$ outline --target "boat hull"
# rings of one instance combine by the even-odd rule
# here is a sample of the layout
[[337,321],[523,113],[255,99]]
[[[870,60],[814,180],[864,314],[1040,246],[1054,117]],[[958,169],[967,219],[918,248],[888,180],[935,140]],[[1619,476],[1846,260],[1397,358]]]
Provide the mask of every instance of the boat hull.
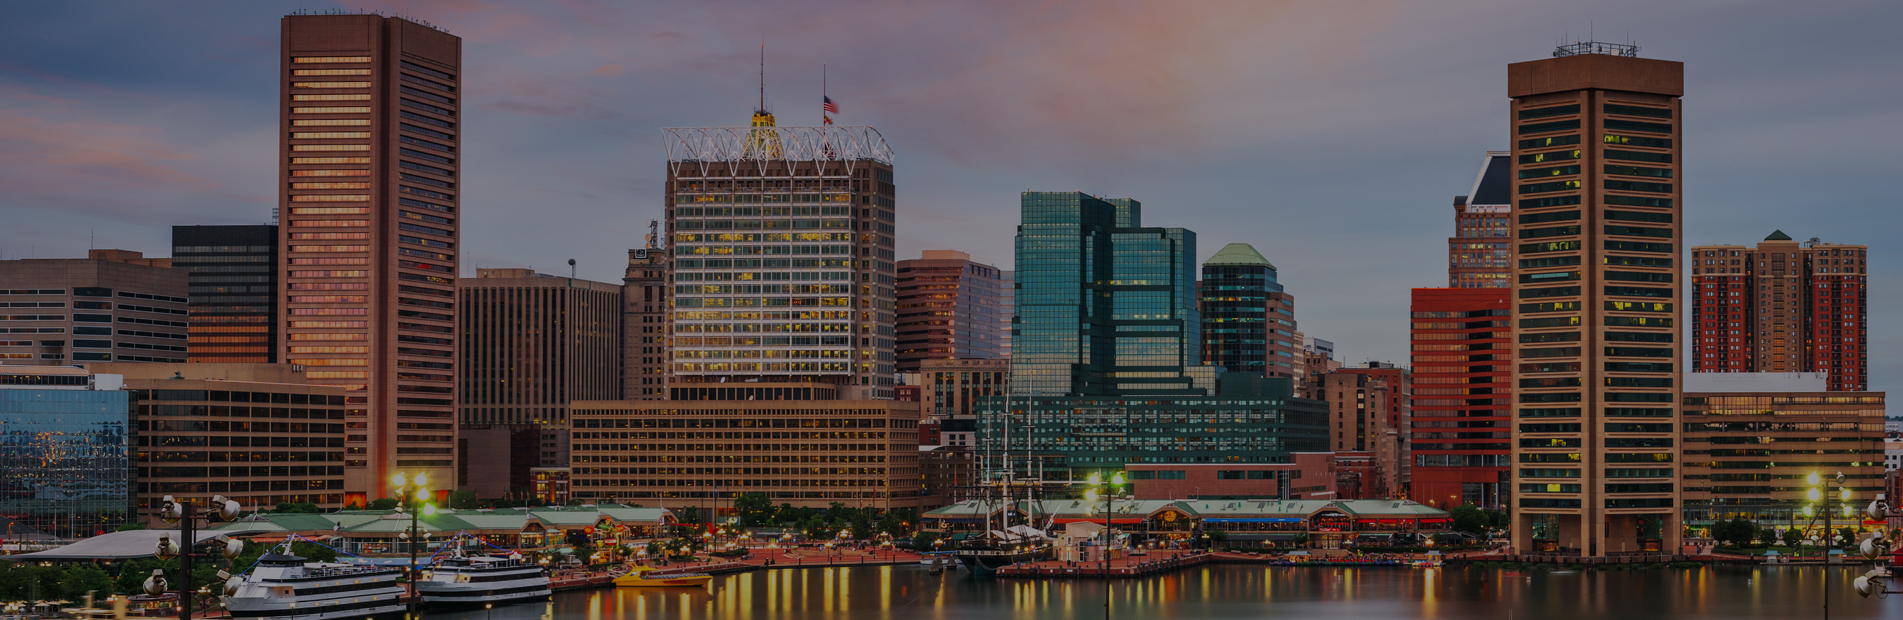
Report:
[[993,575],[999,568],[1015,564],[1053,559],[1055,555],[1055,548],[1046,546],[1023,551],[995,551],[985,550],[963,551],[956,554],[957,560],[976,575]]
[[713,575],[688,575],[676,577],[647,577],[638,575],[628,575],[616,578],[613,582],[616,587],[703,587],[713,579]]
[[488,605],[503,605],[550,600],[552,592],[549,584],[545,581],[541,584],[517,586],[482,586],[478,584],[454,584],[460,586],[479,586],[475,587],[429,587],[428,582],[419,583],[419,591],[424,605],[433,608],[446,608]]

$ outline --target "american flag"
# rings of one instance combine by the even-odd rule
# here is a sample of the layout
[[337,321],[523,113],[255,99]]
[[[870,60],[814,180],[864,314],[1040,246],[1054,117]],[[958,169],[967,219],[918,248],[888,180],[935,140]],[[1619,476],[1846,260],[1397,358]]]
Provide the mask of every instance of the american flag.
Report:
[[824,125],[829,125],[834,124],[830,114],[837,114],[839,111],[837,104],[832,101],[829,96],[823,96],[823,101],[822,116]]
[[824,113],[839,114],[839,108],[836,103],[827,96],[823,96],[824,101],[823,106]]

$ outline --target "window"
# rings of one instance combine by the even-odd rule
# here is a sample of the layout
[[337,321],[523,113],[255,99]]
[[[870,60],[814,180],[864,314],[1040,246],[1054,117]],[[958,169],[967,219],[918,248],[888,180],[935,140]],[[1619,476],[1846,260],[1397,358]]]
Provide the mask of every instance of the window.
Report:
[[1552,167],[1524,169],[1519,172],[1519,178],[1523,179],[1556,176],[1574,175],[1579,174],[1580,170],[1579,166],[1574,165]]
[[1520,289],[1519,297],[1523,299],[1549,297],[1559,296],[1564,297],[1577,296],[1581,293],[1581,288],[1577,286],[1569,287],[1535,288],[1524,288]]
[[1518,145],[1520,149],[1534,149],[1558,146],[1580,144],[1580,135],[1573,135],[1549,137],[1545,138],[1525,139],[1519,141]]
[[1604,212],[1606,218],[1611,220],[1670,223],[1674,220],[1670,213],[1641,212],[1615,210],[1608,210]]
[[293,95],[293,101],[366,101],[370,100],[370,94],[299,94]]
[[[435,113],[453,117],[455,116],[455,111],[420,102],[407,98],[400,98],[400,105]],[[369,95],[362,95],[363,98],[367,99]]]
[[451,213],[455,212],[453,208],[403,197],[398,197],[398,203],[402,205],[426,209],[442,212]]
[[[425,123],[451,129],[455,129],[455,123],[434,118],[406,111],[400,111],[401,118]],[[369,111],[366,107],[363,111]]]
[[1575,190],[1581,188],[1581,182],[1576,180],[1529,184],[1521,184],[1518,190],[1520,194],[1538,193],[1571,190]]
[[294,57],[292,62],[295,64],[304,64],[351,63],[366,63],[371,62],[372,58],[365,56],[339,56],[335,57]]
[[443,132],[427,129],[407,123],[400,123],[400,126],[403,130],[415,132],[424,135],[446,140],[453,140],[457,138],[454,135]]
[[1605,228],[1605,233],[1610,235],[1637,236],[1665,238],[1670,238],[1674,235],[1672,229],[1608,225]]
[[1580,107],[1577,103],[1557,106],[1522,110],[1518,113],[1519,120],[1525,120],[1577,114],[1580,112]]
[[452,93],[456,91],[455,87],[446,85],[433,81],[423,79],[404,73],[399,73],[399,79],[406,82],[422,85]]
[[1579,250],[1581,246],[1579,241],[1560,241],[1556,242],[1552,242],[1529,244],[1521,244],[1519,247],[1519,253],[1524,254],[1529,254],[1547,252]]
[[[301,127],[308,126],[368,126],[370,122],[366,119],[298,119],[292,121],[292,125]],[[358,137],[367,137],[367,133],[363,135]]]
[[1561,121],[1520,125],[1517,132],[1522,135],[1527,134],[1541,133],[1566,130],[1575,130],[1580,128],[1581,124],[1579,120],[1569,120],[1567,121]]
[[[454,196],[432,191],[400,185],[399,192],[437,199],[451,201],[455,200]],[[412,175],[403,175],[407,177]]]
[[1522,164],[1534,164],[1557,161],[1576,160],[1580,157],[1582,152],[1579,150],[1572,150],[1568,151],[1556,151],[1523,155],[1519,157],[1518,162]]
[[1618,131],[1631,131],[1655,133],[1671,133],[1673,128],[1670,124],[1653,123],[1607,119],[1602,122],[1606,129]]
[[[451,81],[457,80],[454,75],[407,61],[399,61],[402,68],[418,72],[428,76]],[[363,60],[368,62],[368,57]]]
[[371,110],[367,107],[293,107],[291,113],[298,114],[344,114],[367,113]]
[[1637,106],[1606,103],[1603,107],[1604,113],[1631,116],[1639,116],[1656,118],[1669,119],[1673,117],[1672,109],[1666,108],[1657,108]]
[[1568,236],[1580,234],[1581,228],[1577,225],[1570,226],[1535,228],[1528,228],[1520,230],[1520,239],[1531,239],[1558,236]]
[[1673,178],[1673,173],[1672,169],[1635,166],[1606,164],[1603,168],[1607,174],[1613,174],[1631,176],[1643,176],[1661,178]]
[[1610,159],[1638,161],[1669,164],[1673,162],[1671,153],[1660,153],[1620,150],[1615,149],[1605,149],[1604,154],[1605,158]]
[[451,98],[435,94],[408,86],[400,86],[399,89],[402,94],[422,97],[437,102],[451,105],[455,105],[455,100]]
[[455,165],[455,160],[448,158],[400,147],[399,150],[400,154],[438,163],[450,165]]
[[1578,219],[1582,211],[1576,210],[1568,210],[1566,211],[1560,211],[1530,214],[1523,214],[1519,216],[1519,223],[1524,224],[1530,224],[1546,222],[1569,221]]
[[1655,183],[1609,180],[1605,180],[1604,187],[1608,190],[1644,192],[1669,193],[1673,191],[1673,185],[1669,183]]
[[407,136],[399,136],[399,142],[447,152],[454,152],[454,147]]
[[1666,243],[1652,243],[1617,241],[1605,241],[1605,250],[1621,251],[1664,253],[1668,254],[1672,253],[1672,244]]

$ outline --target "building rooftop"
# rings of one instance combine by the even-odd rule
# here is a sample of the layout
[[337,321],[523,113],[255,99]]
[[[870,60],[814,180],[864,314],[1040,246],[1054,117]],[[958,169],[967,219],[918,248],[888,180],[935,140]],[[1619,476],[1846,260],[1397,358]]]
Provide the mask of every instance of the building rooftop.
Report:
[[1250,245],[1245,243],[1232,243],[1227,245],[1205,262],[1203,266],[1262,266],[1274,270],[1275,266]]
[[1693,372],[1684,374],[1683,392],[1690,393],[1808,392],[1823,392],[1828,390],[1828,373],[1820,372],[1807,373],[1801,372]]
[[1780,230],[1776,230],[1764,239],[1766,241],[1790,241],[1794,239]]
[[1503,206],[1512,204],[1512,190],[1510,153],[1503,151],[1488,151],[1483,166],[1465,203],[1472,206]]

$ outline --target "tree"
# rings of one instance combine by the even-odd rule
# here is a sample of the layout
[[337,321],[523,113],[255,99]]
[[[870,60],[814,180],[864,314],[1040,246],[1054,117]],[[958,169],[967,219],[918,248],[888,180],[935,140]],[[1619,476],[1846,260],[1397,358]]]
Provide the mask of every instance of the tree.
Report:
[[1782,539],[1785,545],[1791,547],[1796,547],[1802,539],[1801,533],[1795,528],[1785,529],[1782,535]]
[[773,524],[775,510],[768,496],[764,493],[748,492],[740,494],[733,499],[733,507],[740,517],[740,526],[745,527],[759,527]]
[[394,498],[382,498],[374,501],[369,504],[369,510],[392,510],[398,507],[399,501]]
[[476,509],[480,507],[480,501],[476,494],[472,491],[464,490],[458,490],[450,493],[449,498],[449,504],[450,508],[459,510]]
[[116,531],[127,531],[149,529],[145,524],[138,522],[126,522],[117,527]]
[[1767,546],[1777,544],[1778,535],[1775,529],[1767,527],[1758,531],[1759,542]]
[[1712,528],[1712,535],[1715,540],[1734,546],[1743,546],[1748,544],[1756,537],[1757,529],[1755,524],[1741,518],[1715,522]]
[[1484,533],[1491,524],[1489,515],[1474,505],[1468,504],[1463,504],[1453,508],[1450,512],[1453,530],[1479,535]]
[[313,503],[278,503],[273,512],[282,513],[311,514],[321,513],[321,508]]

